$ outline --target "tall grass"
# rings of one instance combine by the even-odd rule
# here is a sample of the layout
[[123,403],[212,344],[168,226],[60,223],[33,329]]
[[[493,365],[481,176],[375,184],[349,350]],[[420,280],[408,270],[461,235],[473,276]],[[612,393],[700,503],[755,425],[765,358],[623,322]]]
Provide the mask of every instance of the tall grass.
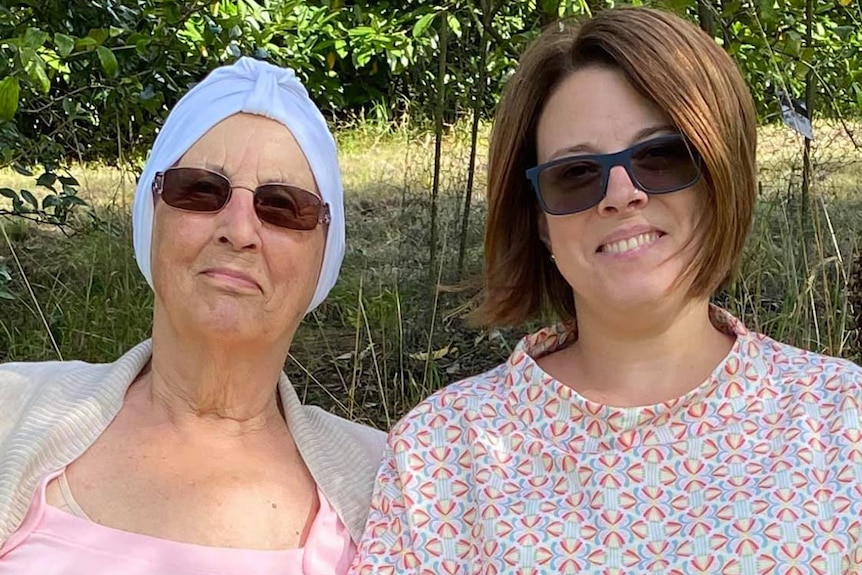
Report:
[[[326,302],[303,322],[292,346],[286,369],[304,399],[356,420],[387,427],[422,398],[447,383],[503,362],[517,339],[537,324],[517,330],[485,331],[468,328],[461,319],[473,293],[429,290],[428,275],[444,285],[454,281],[469,137],[463,126],[454,126],[446,140],[439,211],[442,232],[438,268],[428,273],[428,222],[433,140],[423,132],[406,126],[394,130],[365,122],[339,134],[348,223],[348,248],[341,279]],[[810,211],[810,236],[802,234],[796,191],[800,182],[801,146],[779,128],[762,129],[761,177],[763,189],[737,283],[716,299],[756,330],[801,347],[862,361],[862,350],[854,346],[855,327],[847,290],[853,263],[862,249],[862,190],[862,155],[836,134],[831,144],[816,148],[815,204]],[[134,178],[129,172],[88,166],[77,170],[95,215],[81,218],[71,236],[7,218],[1,222],[9,241],[0,234],[0,262],[13,278],[5,287],[14,299],[0,301],[0,361],[63,359],[110,361],[149,335],[153,298],[134,262],[128,209]],[[485,201],[479,193],[472,209],[466,264],[468,273],[480,273]],[[477,189],[483,190],[488,129],[482,132]],[[8,173],[0,173],[0,186],[29,184]]]

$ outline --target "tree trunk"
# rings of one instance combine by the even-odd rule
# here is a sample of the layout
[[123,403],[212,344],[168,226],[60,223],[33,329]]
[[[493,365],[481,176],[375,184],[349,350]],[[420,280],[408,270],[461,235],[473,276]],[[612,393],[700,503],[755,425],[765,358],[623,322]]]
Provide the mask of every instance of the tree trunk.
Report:
[[444,11],[440,13],[440,51],[437,84],[437,98],[435,114],[435,146],[434,165],[431,200],[430,231],[429,260],[429,285],[436,290],[437,267],[438,221],[438,203],[443,132],[443,118],[445,111],[445,81],[448,35],[448,12]]
[[697,9],[699,24],[702,30],[714,37],[715,33],[715,25],[713,9],[709,2],[711,0],[697,0]]
[[[805,138],[803,146],[803,162],[802,185],[800,201],[800,223],[802,227],[802,235],[807,249],[813,232],[813,227],[810,221],[810,196],[812,164],[811,159],[811,140]],[[809,68],[806,75],[806,87],[805,100],[806,114],[809,120],[813,123],[815,100],[815,77],[813,69],[813,63],[809,63]],[[809,48],[813,46],[812,35],[813,9],[813,0],[806,0],[806,24],[805,47]]]
[[491,25],[491,20],[493,16],[491,0],[487,2],[482,1],[482,28],[477,88],[474,95],[473,118],[471,130],[471,144],[468,171],[468,178],[466,187],[461,226],[457,273],[458,281],[462,279],[469,227],[469,220],[474,182],[478,132],[485,95],[487,80],[487,72],[486,65],[489,35],[488,30]]

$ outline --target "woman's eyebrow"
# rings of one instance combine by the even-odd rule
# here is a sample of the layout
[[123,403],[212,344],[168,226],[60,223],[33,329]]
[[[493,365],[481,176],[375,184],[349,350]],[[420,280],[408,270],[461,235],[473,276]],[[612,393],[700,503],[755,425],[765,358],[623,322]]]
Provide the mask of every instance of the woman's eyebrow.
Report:
[[635,142],[640,141],[653,135],[661,133],[674,132],[678,131],[675,126],[668,124],[663,125],[655,126],[645,128],[641,130],[635,135],[634,140]]
[[[576,145],[565,147],[558,150],[549,157],[548,161],[552,161],[558,158],[570,155],[590,154],[588,155],[598,154],[597,148],[593,145],[589,143],[582,143]],[[631,144],[635,144],[657,134],[675,133],[678,131],[675,126],[668,124],[647,127],[642,129],[635,134],[631,140]]]
[[208,160],[204,160],[203,167],[207,169],[220,174],[226,177],[228,176],[225,173],[224,166],[220,163],[215,163]]

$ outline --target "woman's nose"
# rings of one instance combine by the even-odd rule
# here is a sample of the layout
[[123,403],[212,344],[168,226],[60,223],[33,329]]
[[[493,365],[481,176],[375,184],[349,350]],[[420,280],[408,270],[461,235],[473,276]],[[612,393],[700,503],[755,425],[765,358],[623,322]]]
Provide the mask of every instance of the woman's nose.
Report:
[[603,214],[614,214],[634,209],[643,208],[648,202],[648,197],[646,193],[639,189],[624,166],[614,166],[609,171],[605,194],[598,206],[599,212]]
[[234,187],[231,192],[231,196],[227,204],[218,214],[219,223],[217,231],[220,242],[230,244],[235,250],[250,249],[257,249],[260,245],[260,231],[262,227],[262,223],[257,216],[254,209],[254,191],[241,187]]

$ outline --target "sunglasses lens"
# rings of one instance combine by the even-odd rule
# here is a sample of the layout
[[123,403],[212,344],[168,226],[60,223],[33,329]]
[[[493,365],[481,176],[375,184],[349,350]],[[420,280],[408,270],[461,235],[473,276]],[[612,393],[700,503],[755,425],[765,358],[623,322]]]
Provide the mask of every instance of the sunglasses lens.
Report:
[[653,143],[647,142],[644,146],[633,153],[631,160],[631,169],[640,186],[648,193],[661,193],[679,190],[691,185],[699,178],[699,164],[695,159],[685,141],[681,138],[667,139]]
[[230,194],[230,184],[227,179],[220,175],[206,170],[179,167],[165,170],[161,198],[169,205],[175,208],[191,211],[204,212],[214,212],[223,208]]
[[256,213],[261,220],[276,226],[297,230],[311,230],[316,227],[320,219],[321,201],[319,197],[306,190],[282,184],[269,184],[258,187],[254,200]]
[[539,175],[539,187],[542,198],[549,212],[557,214],[566,214],[586,210],[600,201],[603,194],[604,185],[602,169],[598,162],[592,160],[573,158],[570,162],[554,165],[542,170]]

